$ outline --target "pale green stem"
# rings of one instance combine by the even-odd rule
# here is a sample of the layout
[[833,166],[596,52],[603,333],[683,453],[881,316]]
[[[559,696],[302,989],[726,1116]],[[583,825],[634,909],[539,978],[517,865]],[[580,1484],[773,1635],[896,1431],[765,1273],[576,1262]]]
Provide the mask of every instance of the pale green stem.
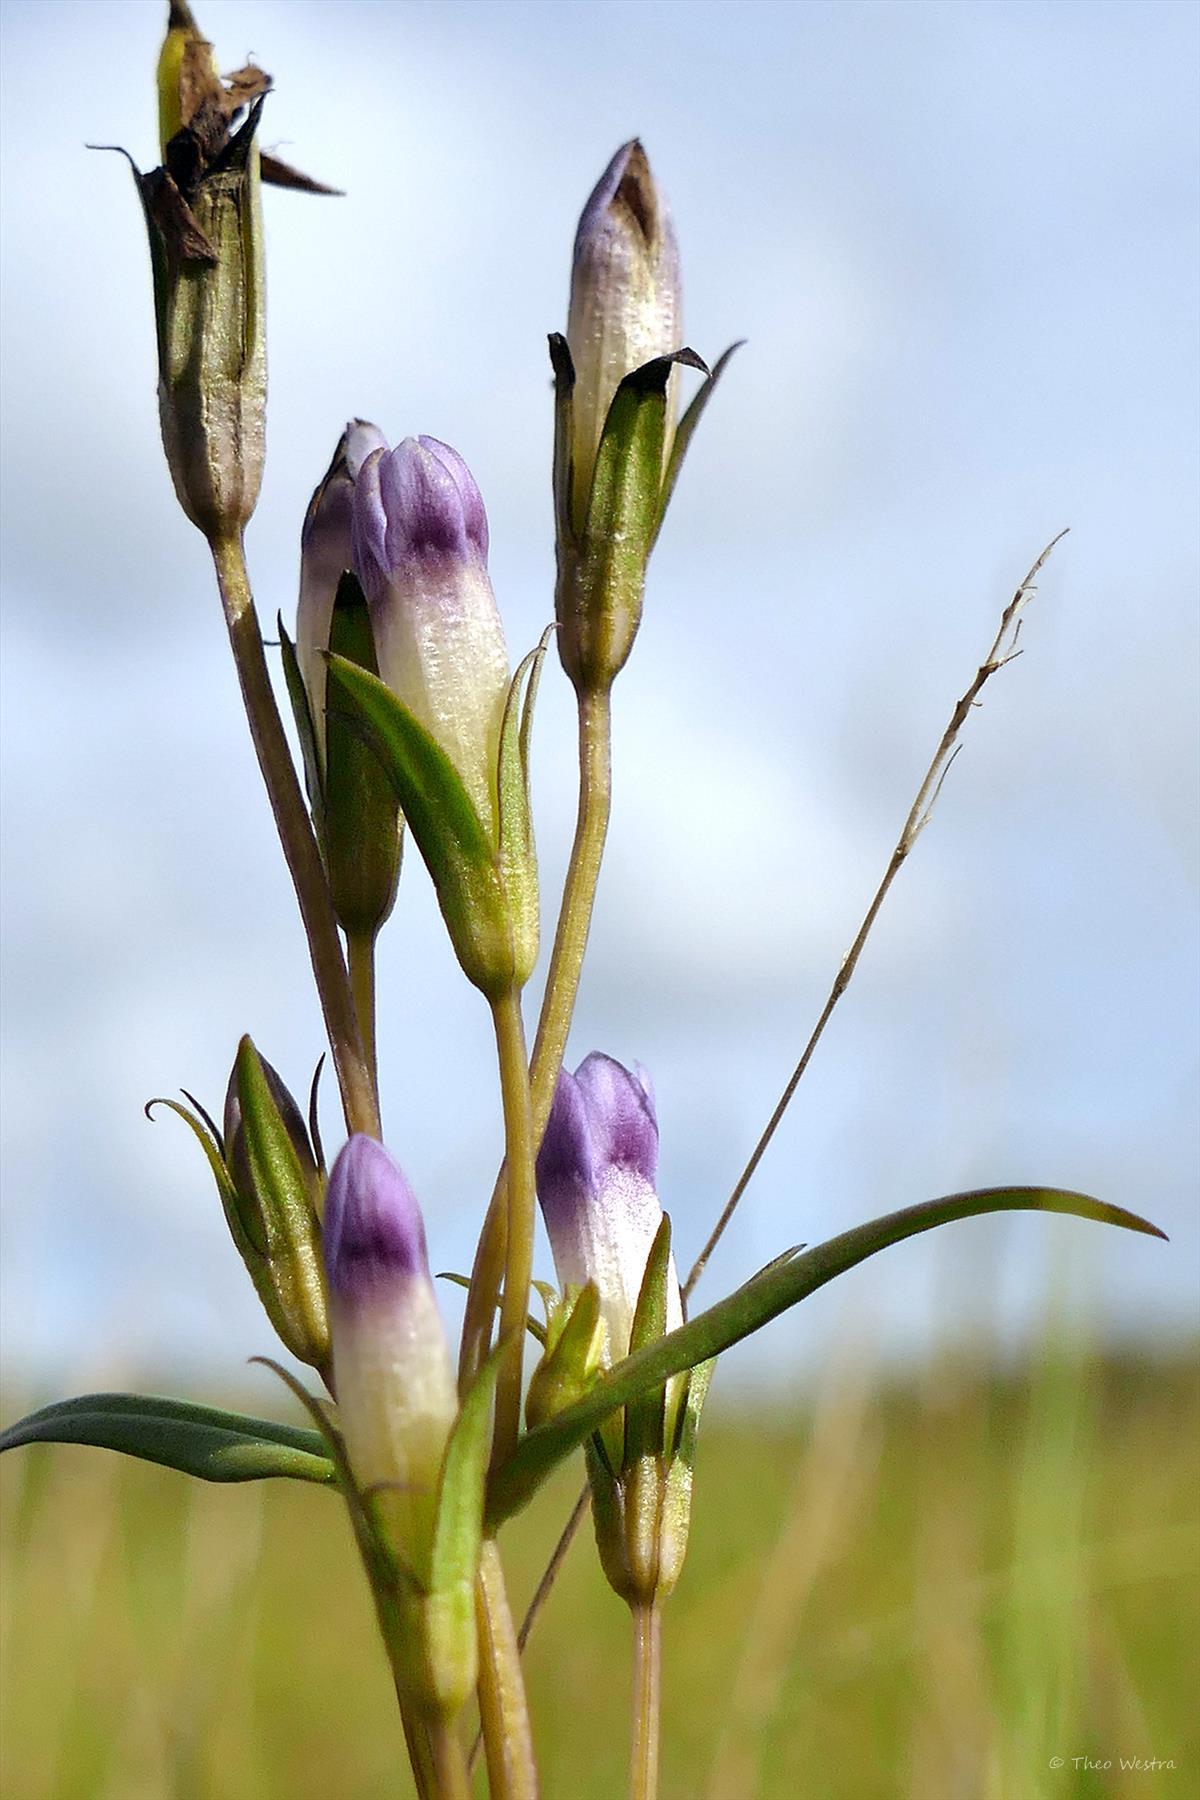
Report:
[[535,1140],[540,1143],[550,1111],[573,1016],[590,927],[611,809],[611,714],[610,691],[578,696],[580,784],[576,830],[531,1060],[531,1092]]
[[281,843],[298,900],[348,1129],[379,1136],[379,1117],[374,1088],[359,1029],[325,873],[271,687],[240,536],[216,538],[210,544],[251,735]]
[[437,1800],[436,1781],[428,1733],[424,1723],[413,1710],[397,1680],[395,1685],[410,1763],[419,1800]]
[[658,1788],[661,1698],[661,1610],[652,1602],[633,1605],[631,1609],[633,1633],[632,1729],[631,1736],[630,1800],[657,1800]]
[[463,1748],[452,1724],[442,1716],[435,1716],[427,1722],[434,1777],[434,1794],[437,1800],[470,1800],[471,1788]]
[[484,1539],[476,1588],[476,1614],[480,1670],[478,1690],[481,1736],[485,1748],[491,1800],[537,1800],[538,1783],[519,1647],[508,1602],[498,1547],[493,1537]]
[[[580,777],[577,823],[530,1066],[532,1127],[535,1150],[544,1133],[561,1067],[576,1000],[611,809],[611,696],[607,693],[580,695],[578,704]],[[460,1387],[467,1387],[488,1354],[493,1320],[506,1257],[507,1169],[500,1171],[478,1245],[467,1303],[460,1354]]]
[[376,1033],[375,932],[368,931],[361,933],[347,933],[347,944],[349,977],[356,1015],[373,1086],[378,1095],[378,1079]]
[[499,1337],[507,1346],[498,1378],[493,1453],[497,1465],[510,1458],[519,1438],[525,1329],[533,1264],[535,1195],[534,1143],[530,1101],[529,1075],[519,992],[513,989],[492,1004],[504,1118],[507,1204],[506,1251]]

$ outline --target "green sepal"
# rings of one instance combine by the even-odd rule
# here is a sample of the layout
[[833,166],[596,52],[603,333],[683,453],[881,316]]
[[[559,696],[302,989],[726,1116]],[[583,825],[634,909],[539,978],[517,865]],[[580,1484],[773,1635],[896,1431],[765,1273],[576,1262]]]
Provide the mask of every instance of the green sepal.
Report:
[[236,1247],[261,1298],[269,1291],[269,1277],[263,1251],[247,1229],[247,1221],[243,1214],[243,1203],[225,1162],[220,1138],[213,1123],[197,1108],[195,1114],[176,1100],[157,1096],[146,1103],[144,1111],[147,1118],[152,1120],[154,1107],[165,1106],[185,1122],[203,1149],[216,1183],[227,1225]]
[[578,553],[561,568],[556,597],[560,654],[568,674],[579,691],[605,691],[627,660],[640,622],[646,565],[658,528],[661,507],[668,382],[675,364],[697,367],[707,374],[707,367],[693,351],[687,349],[650,361],[623,378],[611,402],[599,445]]
[[583,1396],[598,1376],[602,1343],[599,1293],[595,1282],[587,1281],[573,1302],[566,1303],[552,1321],[547,1334],[547,1352],[531,1376],[526,1401],[526,1420],[531,1427],[548,1420]]
[[716,1364],[714,1357],[692,1368],[684,1379],[687,1385],[678,1417],[674,1450],[667,1463],[660,1507],[658,1540],[657,1595],[664,1598],[676,1586],[685,1559],[689,1532],[696,1442],[701,1412]]
[[679,422],[673,442],[663,483],[658,519],[654,535],[656,540],[671,499],[694,433],[724,371],[736,351],[744,345],[745,340],[738,340],[723,352],[690,403]]
[[488,1459],[491,1437],[491,1406],[506,1346],[501,1345],[487,1358],[464,1397],[448,1441],[442,1465],[430,1565],[430,1590],[435,1593],[464,1588],[471,1619],[470,1602],[479,1561]]
[[575,372],[567,339],[561,333],[551,333],[548,340],[554,383],[554,426],[552,480],[555,515],[556,539],[560,554],[577,546],[578,534],[573,516],[572,497],[574,482],[574,461],[572,452]]
[[539,944],[539,894],[529,789],[529,748],[533,706],[549,639],[549,632],[519,665],[509,690],[501,728],[497,767],[498,861],[511,922],[515,982],[523,987],[536,963]]
[[[273,1091],[262,1059],[248,1034],[241,1036],[233,1068],[240,1114],[235,1143],[228,1145],[229,1167],[236,1180],[238,1173],[260,1211],[258,1226],[268,1255],[301,1233],[309,1234],[317,1212],[315,1184],[316,1164],[307,1140],[307,1128],[299,1109],[276,1077],[281,1095]],[[303,1161],[297,1147],[298,1139],[305,1151]]]
[[[669,1216],[664,1214],[650,1249],[631,1327],[629,1351],[631,1355],[660,1341],[666,1333],[668,1284],[671,1272],[671,1226]],[[666,1384],[646,1391],[631,1400],[625,1410],[624,1468],[628,1468],[644,1456],[661,1456],[664,1449],[664,1425],[666,1406]]]
[[277,617],[277,628],[285,681],[300,745],[305,783],[315,830],[324,858],[325,852],[325,829],[323,781],[320,758],[308,695],[294,645],[284,626],[282,612]]
[[0,1451],[34,1443],[75,1443],[110,1449],[212,1482],[234,1482],[284,1477],[330,1485],[337,1479],[318,1433],[205,1406],[166,1398],[100,1392],[44,1407],[0,1433]]
[[327,1298],[319,1228],[320,1178],[302,1114],[277,1074],[268,1070],[250,1037],[241,1037],[230,1086],[237,1094],[236,1126],[228,1135],[227,1162],[238,1196],[241,1217],[266,1265],[261,1281],[252,1267],[252,1277],[280,1339],[298,1358],[322,1370],[328,1366],[330,1347]]
[[[351,936],[374,936],[393,910],[402,860],[403,822],[395,790],[376,753],[347,719],[338,676],[330,665],[326,685],[326,733],[324,795],[325,838],[324,851],[334,909],[340,925]],[[328,650],[376,676],[378,669],[368,603],[353,572],[343,573],[334,602]]]
[[614,1366],[583,1399],[548,1423],[526,1434],[507,1463],[495,1474],[489,1494],[489,1522],[494,1526],[521,1509],[555,1466],[590,1436],[616,1410],[673,1375],[709,1359],[748,1336],[840,1274],[888,1246],[947,1222],[1001,1211],[1022,1210],[1069,1214],[1164,1239],[1163,1231],[1127,1210],[1069,1191],[1029,1187],[985,1189],[946,1196],[897,1211],[838,1235],[824,1244],[771,1265],[725,1299],[660,1340]]
[[407,822],[431,876],[454,949],[467,977],[491,999],[512,988],[514,959],[506,899],[494,847],[455,768],[438,743],[380,679],[341,657],[329,656],[329,670],[339,678],[343,700],[372,743],[397,794]]

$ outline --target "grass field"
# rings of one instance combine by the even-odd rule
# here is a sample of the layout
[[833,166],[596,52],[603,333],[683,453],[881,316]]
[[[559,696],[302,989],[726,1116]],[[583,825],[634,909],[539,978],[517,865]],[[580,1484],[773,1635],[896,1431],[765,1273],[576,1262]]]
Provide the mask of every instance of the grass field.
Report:
[[[664,1800],[1069,1800],[1200,1795],[1198,1616],[1200,1609],[1200,1402],[1195,1355],[1160,1362],[1094,1361],[1067,1345],[1004,1378],[947,1356],[902,1387],[845,1373],[807,1410],[721,1413],[719,1388],[701,1441],[691,1550],[683,1582],[667,1608]],[[101,1452],[67,1448],[18,1451],[3,1466],[3,1791],[9,1800],[365,1800],[411,1794],[389,1686],[339,1501],[331,1493],[282,1482],[214,1489]],[[625,1613],[602,1583],[585,1529],[531,1642],[527,1659],[548,1800],[620,1800],[626,1754]],[[574,1491],[572,1472],[503,1538],[515,1603],[524,1602]],[[1138,1757],[1174,1768],[1121,1768]]]

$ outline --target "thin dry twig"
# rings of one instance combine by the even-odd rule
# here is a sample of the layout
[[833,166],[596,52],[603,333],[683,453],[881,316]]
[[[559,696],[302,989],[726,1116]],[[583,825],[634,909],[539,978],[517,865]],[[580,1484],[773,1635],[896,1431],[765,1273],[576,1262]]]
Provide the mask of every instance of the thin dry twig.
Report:
[[[959,734],[987,681],[1022,652],[1018,646],[1024,608],[1036,592],[1036,577],[1069,528],[1062,529],[1042,550],[1003,611],[993,643],[963,696],[957,702],[908,815],[886,869],[853,942],[839,968],[828,997],[796,1067],[706,1243],[692,1266],[682,1291],[689,1298],[753,1176],[805,1072],[831,1016],[852,977],[868,937],[894,879],[930,819],[950,767],[960,751]],[[585,1485],[562,1532],[521,1625],[517,1642],[522,1651],[537,1617],[548,1596],[589,1504],[589,1490]],[[478,1738],[472,1752],[472,1767],[481,1745]]]
[[1023,609],[1036,591],[1035,580],[1054,548],[1066,533],[1064,528],[1042,550],[1004,610],[991,648],[962,697],[958,700],[914,800],[884,874],[867,909],[855,939],[840,966],[827,999],[798,1062],[770,1118],[709,1237],[690,1270],[682,1292],[690,1296],[733,1215],[791,1101],[834,1010],[852,979],[864,946],[894,880],[928,822],[952,763],[958,753],[960,732],[987,681],[1022,652],[1017,645]]

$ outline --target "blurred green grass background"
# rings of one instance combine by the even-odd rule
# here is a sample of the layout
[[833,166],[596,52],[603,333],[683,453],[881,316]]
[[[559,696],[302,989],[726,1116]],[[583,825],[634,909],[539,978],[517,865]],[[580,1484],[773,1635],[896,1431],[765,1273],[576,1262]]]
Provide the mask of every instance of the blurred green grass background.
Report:
[[[806,1404],[722,1406],[719,1386],[700,1446],[691,1548],[683,1582],[667,1608],[663,1800],[1050,1800],[1200,1793],[1196,1714],[1200,1596],[1200,1384],[1197,1355],[1098,1356],[1071,1334],[1051,1333],[1039,1354],[1006,1372],[960,1349],[892,1382],[844,1357]],[[15,1800],[363,1800],[411,1794],[388,1680],[340,1503],[331,1493],[282,1482],[220,1489],[86,1448],[33,1448],[3,1459],[2,1741],[4,1794]],[[528,1669],[547,1800],[614,1800],[624,1792],[627,1723],[626,1615],[602,1582],[586,1526],[529,1645]],[[576,1489],[572,1468],[502,1538],[515,1606],[524,1605]],[[1174,1769],[1121,1769],[1137,1757],[1173,1763]]]

